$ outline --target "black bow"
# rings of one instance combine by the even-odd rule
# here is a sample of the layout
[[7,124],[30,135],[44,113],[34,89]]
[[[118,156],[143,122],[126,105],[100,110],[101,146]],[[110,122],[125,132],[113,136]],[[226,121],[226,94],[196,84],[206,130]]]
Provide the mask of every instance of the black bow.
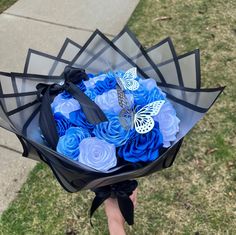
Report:
[[94,102],[79,89],[75,84],[78,84],[85,80],[88,80],[88,76],[83,69],[76,68],[69,66],[67,66],[61,76],[65,81],[63,85],[57,84],[52,84],[50,85],[41,83],[36,86],[36,88],[38,91],[38,99],[41,103],[40,113],[39,120],[39,125],[41,129],[43,135],[50,146],[55,150],[58,142],[59,137],[57,131],[56,125],[51,108],[51,102],[53,101],[52,97],[56,95],[65,90],[73,96],[80,104],[81,108],[84,113],[86,117],[88,122],[92,124],[97,124],[101,122],[108,121],[105,115],[98,105]]
[[110,197],[117,198],[118,204],[121,212],[125,220],[129,225],[133,225],[134,223],[134,207],[133,203],[130,198],[130,196],[136,188],[138,184],[136,180],[129,180],[111,185],[98,188],[94,190],[96,196],[95,197],[92,203],[92,205],[90,211],[90,222],[92,226],[91,219],[92,217],[97,208],[107,199]]

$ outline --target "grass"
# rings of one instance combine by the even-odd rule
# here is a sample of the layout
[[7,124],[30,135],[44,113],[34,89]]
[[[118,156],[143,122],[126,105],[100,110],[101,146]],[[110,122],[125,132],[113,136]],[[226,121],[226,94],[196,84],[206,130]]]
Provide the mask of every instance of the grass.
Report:
[[18,0],[0,0],[0,14],[16,2]]
[[[166,37],[171,35],[177,50],[178,54],[200,47],[201,51],[201,62],[203,86],[211,86],[226,85],[227,87],[223,94],[207,115],[186,138],[174,166],[170,168],[139,180],[139,192],[138,199],[139,203],[135,213],[135,225],[127,229],[127,233],[140,235],[147,234],[236,234],[236,206],[235,202],[236,192],[236,117],[236,81],[235,77],[236,69],[236,49],[235,45],[236,31],[236,1],[230,0],[141,0],[128,24],[144,45],[148,47]],[[90,191],[83,191],[76,194],[69,194],[62,189],[46,166],[39,164],[32,172],[24,185],[17,198],[3,214],[0,221],[0,234],[7,235],[65,234],[69,235],[78,234],[108,234],[105,216],[102,207],[97,211],[94,220],[94,228],[89,227],[88,212],[93,195]],[[164,16],[169,19],[163,20],[157,19]]]

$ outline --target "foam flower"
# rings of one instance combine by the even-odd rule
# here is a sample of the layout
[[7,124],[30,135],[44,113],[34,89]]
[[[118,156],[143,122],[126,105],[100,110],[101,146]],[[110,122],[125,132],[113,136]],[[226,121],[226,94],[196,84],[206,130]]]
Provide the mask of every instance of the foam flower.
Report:
[[100,139],[102,139],[108,142],[109,143],[113,144],[117,147],[121,146],[121,145],[125,144],[132,134],[134,132],[131,130],[126,130],[122,127],[120,123],[119,118],[117,115],[106,115],[109,121],[100,123],[94,127],[93,134]]
[[174,108],[170,102],[168,101],[166,101],[164,105],[162,107],[159,113],[159,114],[154,117],[154,120],[158,122],[160,127],[160,130],[163,136],[163,147],[169,147],[171,144],[171,142],[176,140],[176,135],[179,131],[179,125],[180,121],[178,117],[176,116],[176,112]]
[[158,158],[159,154],[159,150],[162,146],[163,140],[162,135],[159,128],[158,123],[156,123],[153,129],[149,132],[145,134],[141,134],[141,135],[137,133],[128,141],[122,146],[120,147],[118,151],[118,155],[123,158],[127,161],[132,162],[146,162],[153,161]]
[[[108,113],[111,114],[119,114],[122,108],[120,106],[118,100],[118,96],[117,91],[116,89],[112,89],[107,92],[105,92],[101,95],[96,96],[95,101],[95,102],[103,111]],[[128,100],[128,101],[132,106],[133,102],[133,95],[131,94],[127,94],[126,96]]]
[[113,167],[115,167],[117,163],[116,152],[115,146],[112,144],[110,144],[103,140],[99,139],[95,137],[90,137],[82,140],[79,146],[80,150],[80,154],[78,160],[81,163],[97,170],[105,172],[112,168]]
[[70,96],[65,96],[65,94],[63,93],[61,93],[55,97],[51,105],[52,111],[54,113],[59,113],[68,119],[69,119],[69,114],[72,112],[80,109],[80,105],[78,101]]
[[90,135],[88,131],[87,130],[80,127],[70,127],[65,133],[65,135],[59,138],[59,139],[56,150],[60,153],[69,158],[73,160],[78,160],[78,157],[80,152],[79,145],[81,141],[85,138],[90,137]]
[[94,88],[96,83],[96,82],[100,81],[104,81],[106,79],[107,75],[105,74],[101,74],[97,76],[93,76],[92,78],[92,75],[88,81],[84,81],[84,83],[87,89],[88,88]]

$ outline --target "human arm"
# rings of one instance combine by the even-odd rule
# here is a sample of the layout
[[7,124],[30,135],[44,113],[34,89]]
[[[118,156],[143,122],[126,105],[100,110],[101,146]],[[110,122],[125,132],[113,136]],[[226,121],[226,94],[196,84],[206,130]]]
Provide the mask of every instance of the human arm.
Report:
[[[105,206],[105,211],[107,216],[110,235],[123,235],[127,234],[125,232],[124,225],[125,221],[120,211],[117,199],[115,198],[109,198],[104,202]],[[130,197],[135,207],[137,202],[137,189],[135,189]]]

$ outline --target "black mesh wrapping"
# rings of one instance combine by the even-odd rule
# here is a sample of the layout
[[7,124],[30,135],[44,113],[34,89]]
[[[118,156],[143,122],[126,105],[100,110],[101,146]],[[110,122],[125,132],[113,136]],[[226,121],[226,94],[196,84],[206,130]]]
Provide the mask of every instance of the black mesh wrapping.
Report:
[[[37,51],[30,49],[27,56],[23,73],[8,73],[0,72],[0,126],[5,129],[16,134],[21,141],[24,148],[24,156],[38,160],[44,161],[50,167],[60,183],[68,192],[75,192],[84,189],[92,189],[126,180],[144,176],[171,166],[173,163],[178,152],[184,137],[206,113],[214,103],[223,90],[223,87],[205,89],[201,88],[200,65],[199,49],[183,55],[177,56],[170,38],[166,38],[161,42],[148,49],[144,49],[132,32],[129,29],[125,28],[111,41],[97,29],[83,46],[78,44],[67,38],[57,56],[53,56]],[[120,166],[113,169],[107,173],[102,173],[81,164],[77,164],[70,160],[65,158],[45,145],[40,133],[39,126],[39,121],[40,103],[37,96],[36,84],[40,83],[44,83],[48,84],[64,82],[60,76],[67,65],[85,69],[87,73],[97,73],[101,71],[118,70],[126,70],[133,66],[137,67],[137,72],[143,79],[151,77],[155,79],[159,87],[166,93],[168,98],[176,110],[178,118],[181,120],[180,125],[180,131],[177,135],[177,140],[153,162],[144,164],[129,164]]]

